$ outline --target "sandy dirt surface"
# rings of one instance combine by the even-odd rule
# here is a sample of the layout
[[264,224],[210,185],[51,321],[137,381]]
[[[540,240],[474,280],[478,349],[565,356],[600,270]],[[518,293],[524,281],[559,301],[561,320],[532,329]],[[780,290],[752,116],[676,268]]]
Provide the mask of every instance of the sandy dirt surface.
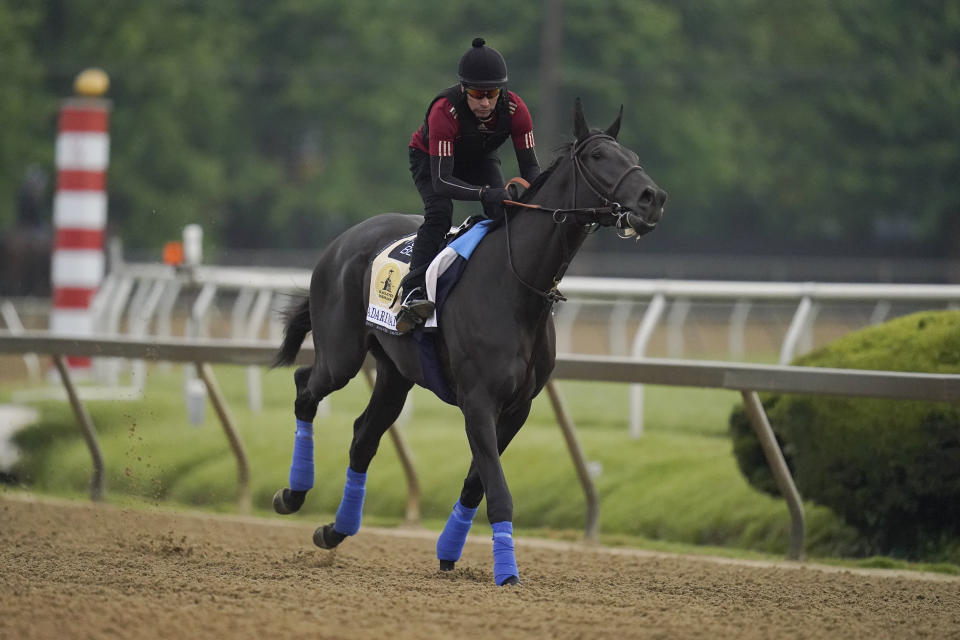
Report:
[[470,541],[455,572],[439,573],[434,555],[435,533],[367,528],[332,552],[316,549],[310,541],[315,524],[299,518],[245,518],[40,500],[0,491],[0,638],[134,638],[342,638],[346,639],[465,638],[960,638],[960,578],[899,572],[834,570],[786,563],[744,563],[523,539],[516,540],[522,586],[497,588],[492,581],[492,545],[484,535]]

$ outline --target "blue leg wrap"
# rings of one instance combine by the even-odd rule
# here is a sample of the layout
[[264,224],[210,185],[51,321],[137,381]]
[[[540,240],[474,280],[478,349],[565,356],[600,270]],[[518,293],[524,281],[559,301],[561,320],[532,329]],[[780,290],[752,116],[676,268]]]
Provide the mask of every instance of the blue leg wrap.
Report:
[[355,535],[360,528],[365,491],[366,473],[358,473],[348,467],[346,473],[346,482],[344,487],[343,496],[338,509],[334,525],[335,531],[345,535]]
[[498,586],[502,585],[512,576],[519,577],[514,551],[513,530],[511,521],[504,521],[491,524],[493,531],[493,548],[495,581]]
[[437,542],[437,556],[439,560],[456,562],[460,559],[465,542],[477,509],[464,507],[458,499]]
[[293,457],[289,477],[289,486],[291,490],[304,491],[314,488],[314,454],[313,425],[309,422],[302,421],[298,419],[295,437]]

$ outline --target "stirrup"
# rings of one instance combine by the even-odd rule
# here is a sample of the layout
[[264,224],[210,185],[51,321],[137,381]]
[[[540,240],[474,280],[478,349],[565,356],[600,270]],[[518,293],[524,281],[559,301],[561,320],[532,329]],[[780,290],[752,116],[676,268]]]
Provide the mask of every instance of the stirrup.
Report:
[[400,334],[404,334],[408,333],[424,322],[423,320],[413,313],[406,310],[401,310],[397,315],[395,329]]
[[401,313],[406,312],[410,313],[422,322],[429,318],[432,314],[436,304],[426,298],[423,291],[420,287],[416,287],[408,293],[401,305]]
[[416,287],[407,294],[402,304],[396,320],[396,329],[399,333],[403,334],[407,333],[425,322],[433,313],[435,306],[433,302],[423,297],[423,291],[421,287]]

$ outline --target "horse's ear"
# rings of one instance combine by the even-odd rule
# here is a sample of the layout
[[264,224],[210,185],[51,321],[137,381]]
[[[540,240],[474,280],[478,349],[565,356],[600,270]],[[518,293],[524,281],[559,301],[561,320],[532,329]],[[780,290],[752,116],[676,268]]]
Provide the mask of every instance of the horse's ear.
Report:
[[574,112],[574,135],[577,140],[583,140],[589,133],[589,129],[582,108],[582,104],[579,97],[575,99]]
[[613,138],[616,138],[619,132],[623,111],[623,105],[621,104],[618,115],[616,120],[609,126],[605,133]]

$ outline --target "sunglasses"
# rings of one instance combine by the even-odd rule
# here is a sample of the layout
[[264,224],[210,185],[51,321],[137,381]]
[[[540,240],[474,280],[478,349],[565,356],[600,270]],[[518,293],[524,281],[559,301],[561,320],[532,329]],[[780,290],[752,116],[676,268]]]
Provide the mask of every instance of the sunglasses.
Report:
[[501,92],[501,88],[485,89],[465,87],[465,92],[471,97],[478,100],[486,98],[493,100],[497,99]]

